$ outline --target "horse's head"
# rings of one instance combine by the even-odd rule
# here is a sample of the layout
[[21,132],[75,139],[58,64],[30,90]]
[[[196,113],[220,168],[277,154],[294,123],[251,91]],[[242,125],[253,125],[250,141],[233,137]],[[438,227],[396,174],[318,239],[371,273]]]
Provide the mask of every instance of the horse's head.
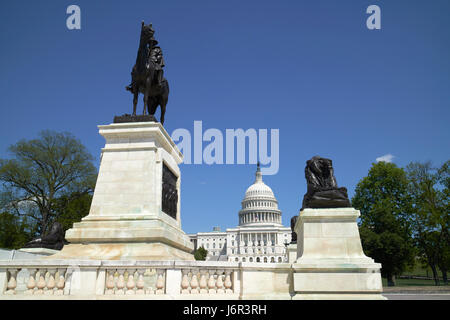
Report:
[[141,28],[141,41],[144,41],[145,43],[156,42],[157,44],[157,41],[153,38],[155,30],[154,32],[154,30],[151,23],[147,25],[145,25],[144,21],[142,21]]

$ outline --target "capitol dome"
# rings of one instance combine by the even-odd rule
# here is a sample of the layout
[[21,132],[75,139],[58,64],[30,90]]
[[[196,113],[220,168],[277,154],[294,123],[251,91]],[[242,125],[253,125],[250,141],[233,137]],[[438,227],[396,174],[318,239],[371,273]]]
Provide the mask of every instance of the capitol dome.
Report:
[[244,200],[256,197],[267,197],[275,199],[274,193],[273,192],[271,188],[265,184],[262,180],[262,176],[260,177],[258,181],[258,175],[255,181],[255,183],[250,186],[246,191]]
[[255,182],[246,190],[245,196],[242,202],[242,208],[239,212],[239,225],[259,225],[263,224],[276,225],[281,225],[281,212],[278,208],[278,203],[271,188],[263,182],[260,167],[258,162],[255,178]]

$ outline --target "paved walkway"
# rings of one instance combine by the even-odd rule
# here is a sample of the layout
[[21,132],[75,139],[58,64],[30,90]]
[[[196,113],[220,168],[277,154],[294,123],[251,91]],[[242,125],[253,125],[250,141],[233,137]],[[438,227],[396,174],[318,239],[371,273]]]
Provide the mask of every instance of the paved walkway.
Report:
[[450,294],[450,286],[446,285],[448,286],[408,286],[402,287],[398,286],[392,287],[383,287],[383,293],[390,294],[394,293],[395,294],[401,293],[404,294],[419,294],[417,293],[426,294]]
[[413,294],[406,294],[398,293],[396,294],[383,294],[383,296],[387,298],[389,300],[450,300],[450,294],[419,294],[421,293]]
[[450,286],[412,286],[400,287],[397,286],[393,287],[383,287],[383,295],[389,300],[450,300]]

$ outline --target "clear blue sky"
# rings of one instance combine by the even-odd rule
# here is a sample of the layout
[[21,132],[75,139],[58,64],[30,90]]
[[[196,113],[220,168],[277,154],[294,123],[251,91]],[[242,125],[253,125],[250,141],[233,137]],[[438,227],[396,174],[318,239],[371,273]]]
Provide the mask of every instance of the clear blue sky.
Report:
[[[193,129],[193,120],[202,120],[204,129],[216,128],[224,132],[226,128],[280,129],[280,169],[277,175],[263,177],[276,194],[286,227],[293,215],[298,213],[306,187],[304,172],[305,161],[316,154],[333,159],[338,185],[347,187],[351,196],[358,181],[365,176],[377,157],[392,153],[396,165],[404,166],[411,161],[432,161],[439,165],[450,158],[450,29],[449,24],[450,0],[388,1],[365,0],[251,1],[92,1],[3,1],[0,5],[0,109],[0,157],[7,157],[7,147],[22,138],[33,139],[42,128],[71,132],[85,144],[98,161],[105,140],[98,134],[97,125],[111,123],[114,116],[131,112],[132,96],[123,88],[130,82],[130,72],[135,60],[139,37],[140,21],[152,22],[166,61],[165,73],[171,88],[165,126],[170,134],[177,128]],[[204,165],[181,165],[182,175],[181,207],[183,229],[188,233],[212,230],[212,226],[233,227],[238,223],[237,215],[245,190],[254,180],[255,165]],[[369,31],[366,27],[366,9],[371,3],[381,6],[382,30]],[[67,30],[66,25],[66,9],[71,3],[81,7],[81,30]]]

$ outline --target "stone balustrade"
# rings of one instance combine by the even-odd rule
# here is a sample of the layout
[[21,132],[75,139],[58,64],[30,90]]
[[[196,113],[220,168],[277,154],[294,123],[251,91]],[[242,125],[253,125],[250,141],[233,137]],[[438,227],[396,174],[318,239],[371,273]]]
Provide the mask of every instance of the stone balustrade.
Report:
[[136,268],[119,267],[121,268],[110,268],[106,269],[105,295],[130,295],[161,294],[165,294],[165,278],[166,270],[158,268],[156,269],[147,269],[144,267]]
[[[49,268],[37,266],[27,267],[20,268],[16,267],[8,268],[4,270],[7,285],[4,294],[9,295],[15,295],[19,293],[27,295],[63,295],[66,282],[66,278],[65,278],[67,269],[66,267],[58,268]],[[19,292],[17,291],[18,281],[18,275],[20,271],[26,273],[25,282],[26,290]]]
[[[163,299],[185,299],[189,300],[218,299],[232,300],[245,299],[290,299],[295,297],[293,282],[297,274],[293,263],[274,263],[203,261],[145,261],[123,260],[43,260],[22,260],[0,261],[0,300],[17,299]],[[382,289],[379,270],[369,270],[379,280],[368,290],[364,289],[360,292],[369,298],[379,298]]]
[[201,269],[195,268],[193,269],[182,269],[181,294],[230,294],[234,293],[233,288],[233,270],[213,269]]
[[239,286],[237,282],[239,267],[239,263],[203,261],[140,261],[110,260],[106,261],[94,260],[16,260],[12,261],[0,261],[0,299],[56,299],[60,298],[69,299],[73,298],[94,299],[116,299],[121,298],[142,299],[197,299],[209,298],[221,300],[221,296],[235,299],[239,299]]

